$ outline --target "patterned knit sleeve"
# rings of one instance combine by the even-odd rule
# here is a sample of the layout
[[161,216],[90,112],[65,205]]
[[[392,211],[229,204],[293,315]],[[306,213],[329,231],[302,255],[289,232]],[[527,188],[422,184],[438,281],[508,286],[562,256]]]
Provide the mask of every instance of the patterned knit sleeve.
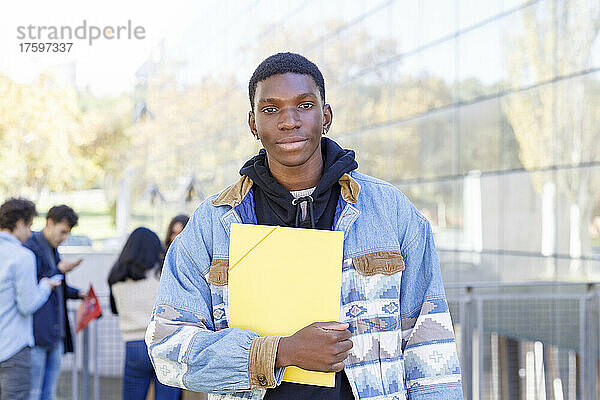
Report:
[[224,393],[267,389],[281,382],[283,371],[274,367],[276,351],[279,337],[260,337],[257,333],[233,327],[215,326],[210,287],[204,275],[211,263],[209,252],[211,236],[203,233],[199,227],[207,222],[195,213],[186,227],[169,248],[163,267],[159,290],[145,339],[158,380],[164,384],[199,392]]
[[414,400],[438,399],[453,400],[463,399],[461,375],[453,327],[443,286],[438,258],[430,225],[426,219],[415,211],[417,231],[413,238],[403,250],[406,267],[404,271],[400,302],[407,301],[416,305],[410,314],[402,316],[402,346],[405,363],[405,380],[409,399]]

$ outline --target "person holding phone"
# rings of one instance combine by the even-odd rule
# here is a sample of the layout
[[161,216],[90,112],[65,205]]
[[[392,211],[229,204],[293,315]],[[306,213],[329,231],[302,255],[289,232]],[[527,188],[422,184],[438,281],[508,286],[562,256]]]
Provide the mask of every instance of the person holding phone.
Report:
[[29,200],[18,198],[11,198],[0,206],[0,400],[23,400],[28,399],[31,381],[31,348],[34,344],[32,314],[45,303],[54,288],[60,285],[62,274],[55,278],[43,278],[36,283],[36,267],[34,255],[21,244],[31,237],[31,227],[33,218],[37,213],[34,204]]
[[[29,400],[51,400],[55,398],[56,386],[60,373],[60,366],[63,353],[72,352],[73,348],[72,334],[69,322],[66,304],[66,299],[79,299],[84,296],[79,290],[69,286],[63,279],[58,290],[53,291],[48,300],[34,315],[33,321],[35,344],[32,350],[32,382]],[[25,242],[25,246],[35,254],[38,280],[58,275],[63,277],[82,263],[81,259],[72,261],[62,260],[57,249],[60,244],[66,240],[71,230],[78,222],[78,216],[73,209],[65,205],[51,207],[46,216],[46,224],[42,231],[34,232],[31,238]]]

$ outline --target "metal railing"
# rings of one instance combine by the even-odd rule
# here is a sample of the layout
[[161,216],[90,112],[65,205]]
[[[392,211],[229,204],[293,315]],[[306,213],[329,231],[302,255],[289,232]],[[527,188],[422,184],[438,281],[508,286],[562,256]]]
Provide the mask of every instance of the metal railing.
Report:
[[[57,390],[57,398],[63,400],[69,399],[76,400],[100,400],[121,399],[121,388],[125,343],[120,335],[118,316],[111,314],[108,295],[99,295],[98,298],[102,307],[103,313],[101,318],[90,323],[87,328],[74,335],[74,353],[65,355],[62,364],[62,371]],[[68,307],[70,320],[74,323],[78,303],[71,303]]]
[[[600,353],[600,287],[597,283],[543,282],[511,283],[490,282],[492,283],[446,284],[446,291],[455,329],[466,400],[528,399],[587,400],[599,399]],[[107,400],[121,398],[121,383],[124,355],[124,343],[120,335],[117,316],[111,315],[107,296],[98,296],[103,308],[103,317],[75,336],[75,354],[65,356],[58,393],[60,399]],[[74,319],[75,309],[69,307]]]
[[[600,373],[598,366],[600,320],[598,316],[600,308],[600,288],[597,283],[547,282],[507,283],[490,283],[453,284],[445,286],[457,337],[466,399],[508,399],[521,398],[529,400],[546,399],[590,400],[600,398],[598,377]],[[511,343],[502,350],[498,348],[499,341]]]

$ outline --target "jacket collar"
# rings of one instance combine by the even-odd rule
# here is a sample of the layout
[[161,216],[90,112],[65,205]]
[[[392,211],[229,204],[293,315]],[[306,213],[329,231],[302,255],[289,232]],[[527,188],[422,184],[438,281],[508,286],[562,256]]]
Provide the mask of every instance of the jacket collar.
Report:
[[337,181],[341,187],[341,196],[346,203],[357,204],[358,196],[360,192],[360,185],[352,178],[350,174],[346,173]]
[[[245,197],[249,192],[254,182],[247,176],[243,175],[238,182],[222,191],[216,198],[211,201],[214,206],[230,205],[233,208],[240,204]],[[341,187],[341,197],[348,203],[356,204],[360,190],[360,185],[346,172],[338,181]]]
[[43,233],[43,229],[42,231],[34,231],[32,235],[39,245],[44,251],[54,252],[56,249],[50,245]]
[[10,233],[2,231],[0,231],[0,240],[5,240],[16,244],[21,245],[21,243],[19,239],[17,237]]

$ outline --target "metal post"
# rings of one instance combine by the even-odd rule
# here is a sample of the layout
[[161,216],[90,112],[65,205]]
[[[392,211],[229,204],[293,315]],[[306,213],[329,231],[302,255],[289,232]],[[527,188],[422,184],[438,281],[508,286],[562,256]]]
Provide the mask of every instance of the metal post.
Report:
[[[79,344],[76,340],[80,337],[77,333],[73,338],[75,343],[73,356],[72,371],[72,400],[78,400],[79,396],[78,379],[78,370],[79,348]],[[75,320],[74,316],[72,320]]]
[[90,347],[89,342],[90,338],[89,331],[89,327],[86,327],[83,331],[83,366],[82,387],[83,391],[82,400],[89,400],[90,390],[90,382],[89,359],[89,355]]
[[483,314],[483,299],[477,299],[477,313],[478,345],[478,400],[480,400],[482,396],[483,388],[483,378],[484,348],[483,333],[484,329]]
[[[590,306],[586,315],[586,320],[590,323],[585,326],[586,340],[588,347],[586,357],[587,362],[586,364],[586,369],[587,395],[589,399],[595,399],[595,382],[596,370],[595,372],[597,353],[597,342],[594,337],[592,330],[593,316],[594,315],[593,306],[590,302]],[[593,285],[588,283],[586,294],[586,303],[593,298]]]
[[93,391],[93,400],[99,400],[99,372],[98,368],[99,348],[98,324],[98,320],[94,320],[92,323],[93,329],[93,334],[94,338],[93,340],[94,350],[93,352],[94,356],[93,360],[94,364]]
[[473,373],[472,368],[472,343],[473,333],[470,315],[472,288],[467,286],[465,297],[460,300],[459,308],[461,329],[461,363],[464,395],[466,400],[472,400],[472,377]]
[[578,376],[579,380],[578,385],[580,392],[581,399],[588,399],[586,383],[588,373],[587,372],[589,355],[587,354],[586,333],[586,296],[581,296],[579,300],[579,335],[580,359],[581,359],[579,372]]

